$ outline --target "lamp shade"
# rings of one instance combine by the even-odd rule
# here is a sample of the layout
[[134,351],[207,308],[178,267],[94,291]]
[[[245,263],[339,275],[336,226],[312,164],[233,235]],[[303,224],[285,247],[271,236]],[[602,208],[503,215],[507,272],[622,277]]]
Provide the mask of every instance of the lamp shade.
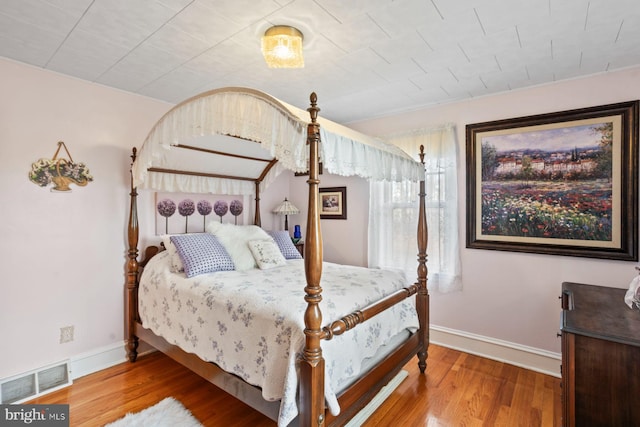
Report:
[[285,217],[284,229],[288,231],[288,215],[292,215],[297,214],[301,211],[290,202],[286,199],[271,212],[275,213],[279,215],[284,215]]
[[289,201],[285,198],[286,199],[271,212],[281,215],[290,215],[299,214],[300,210],[296,207]]
[[267,30],[262,38],[262,53],[269,68],[300,68],[304,67],[304,61],[302,47],[303,35],[298,29],[288,26],[273,26]]

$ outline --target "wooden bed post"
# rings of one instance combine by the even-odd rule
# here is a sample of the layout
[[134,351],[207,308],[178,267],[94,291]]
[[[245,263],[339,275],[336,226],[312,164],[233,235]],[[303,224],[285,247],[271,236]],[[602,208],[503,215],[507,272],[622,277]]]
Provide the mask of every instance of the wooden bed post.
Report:
[[[418,266],[417,270],[418,278],[418,290],[416,300],[416,307],[420,325],[420,350],[418,353],[418,363],[421,373],[424,373],[426,369],[426,360],[428,355],[429,335],[429,296],[427,286],[427,277],[428,271],[426,263],[427,261],[427,255],[426,251],[428,240],[428,231],[425,206],[426,200],[425,179],[420,180],[419,207],[419,215],[417,232],[418,252]],[[425,154],[423,145],[421,145],[419,154],[421,163],[424,165],[424,158]]]
[[260,207],[260,182],[262,182],[258,180],[256,181],[255,182],[255,194],[256,192],[255,201],[254,225],[261,226]]
[[304,427],[315,427],[324,425],[325,417],[324,382],[324,361],[320,344],[323,337],[322,324],[322,315],[319,305],[322,300],[320,282],[322,271],[323,250],[318,207],[319,203],[318,179],[319,171],[318,149],[320,137],[317,117],[320,110],[317,106],[317,95],[313,92],[310,97],[311,106],[308,110],[312,119],[307,128],[307,141],[310,151],[310,169],[309,178],[307,182],[309,187],[308,212],[304,258],[305,274],[306,278],[305,299],[307,306],[304,316],[305,328],[305,345],[300,363],[300,425]]
[[[130,169],[130,211],[128,225],[128,254],[126,284],[126,307],[125,314],[127,318],[126,324],[127,328],[126,334],[127,350],[127,357],[130,362],[134,362],[137,358],[138,338],[135,334],[135,323],[138,317],[137,310],[138,288],[138,263],[137,259],[138,255],[138,247],[139,231],[137,211],[137,191],[133,184],[133,173]],[[135,146],[132,151],[132,164],[135,162],[137,151]]]

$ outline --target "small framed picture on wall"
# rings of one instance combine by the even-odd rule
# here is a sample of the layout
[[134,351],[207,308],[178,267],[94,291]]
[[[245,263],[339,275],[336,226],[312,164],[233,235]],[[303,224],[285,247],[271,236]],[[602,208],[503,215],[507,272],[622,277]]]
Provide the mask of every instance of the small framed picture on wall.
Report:
[[328,187],[328,188],[319,188],[320,218],[323,219],[340,219],[347,220],[347,194],[346,187]]

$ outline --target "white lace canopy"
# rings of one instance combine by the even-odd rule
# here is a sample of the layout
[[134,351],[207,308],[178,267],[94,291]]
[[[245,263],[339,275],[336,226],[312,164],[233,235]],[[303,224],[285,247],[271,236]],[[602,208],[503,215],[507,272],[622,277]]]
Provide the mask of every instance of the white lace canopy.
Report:
[[[308,113],[256,90],[243,88],[223,88],[207,92],[180,103],[163,116],[152,129],[138,153],[133,168],[134,186],[162,191],[225,194],[251,194],[255,192],[255,182],[259,181],[263,190],[285,169],[300,172],[308,170],[308,148],[306,144],[307,123],[311,120]],[[329,173],[344,176],[358,176],[373,180],[399,181],[404,180],[418,181],[424,177],[424,167],[399,148],[330,121],[319,118],[321,142],[320,156],[324,169]]]

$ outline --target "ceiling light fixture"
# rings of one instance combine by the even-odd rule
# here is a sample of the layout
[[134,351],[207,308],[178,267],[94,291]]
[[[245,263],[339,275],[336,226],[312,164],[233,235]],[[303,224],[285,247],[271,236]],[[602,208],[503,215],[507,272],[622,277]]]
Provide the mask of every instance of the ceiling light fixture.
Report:
[[304,61],[302,48],[303,36],[299,30],[293,27],[287,26],[273,26],[267,30],[262,38],[262,52],[269,68],[300,68],[304,67]]

